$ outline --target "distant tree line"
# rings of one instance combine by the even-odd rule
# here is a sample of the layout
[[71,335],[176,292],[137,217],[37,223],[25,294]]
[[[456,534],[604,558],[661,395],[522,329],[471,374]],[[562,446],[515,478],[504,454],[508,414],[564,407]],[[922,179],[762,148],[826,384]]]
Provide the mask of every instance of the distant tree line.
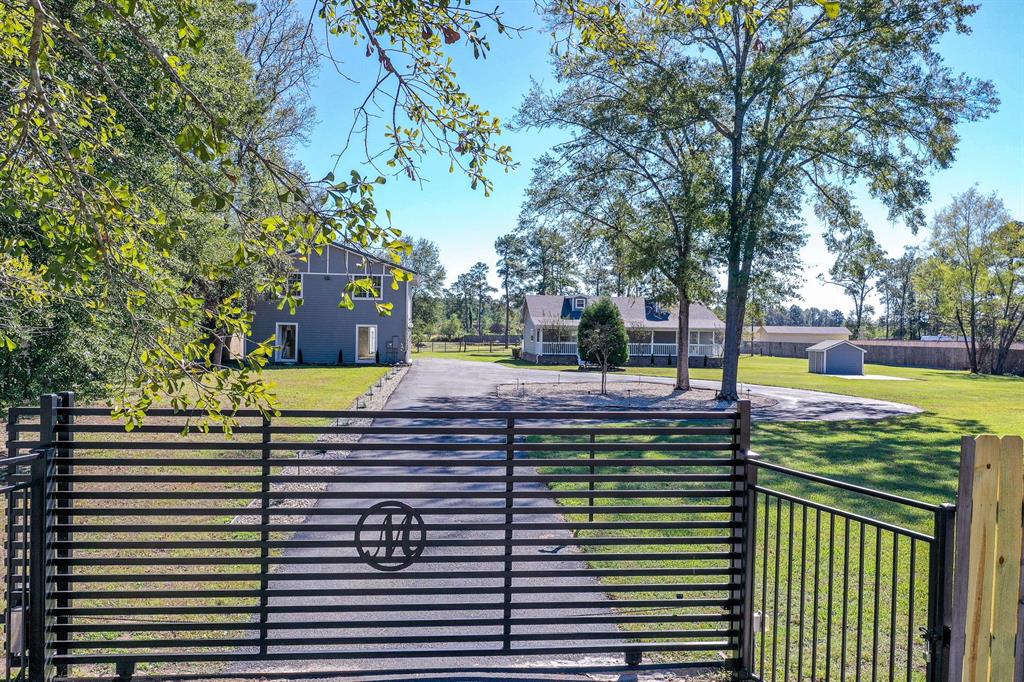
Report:
[[411,252],[404,262],[416,272],[412,286],[413,311],[412,316],[415,341],[438,337],[453,339],[467,335],[506,334],[510,337],[521,332],[519,307],[507,305],[507,298],[489,283],[490,268],[485,262],[477,262],[466,272],[456,276],[450,285],[446,286],[447,270],[441,263],[439,249],[434,242],[421,238],[412,241]]
[[[842,237],[826,240],[837,258],[824,281],[839,286],[851,301],[852,310],[845,320],[855,338],[866,337],[915,340],[927,335],[951,337],[964,343],[972,372],[1004,373],[1011,345],[1024,341],[1024,222],[1012,219],[998,195],[985,195],[973,187],[956,196],[933,217],[930,238],[923,245],[908,247],[899,257],[888,257],[876,242],[873,233],[860,220],[848,225]],[[774,310],[766,319],[803,317],[797,305],[786,311]],[[873,295],[879,302],[878,311],[869,301]]]
[[803,308],[798,305],[794,304],[789,306],[772,309],[766,313],[760,323],[765,325],[786,326],[841,326],[845,324],[845,316],[841,310],[834,310],[820,309],[815,307]]

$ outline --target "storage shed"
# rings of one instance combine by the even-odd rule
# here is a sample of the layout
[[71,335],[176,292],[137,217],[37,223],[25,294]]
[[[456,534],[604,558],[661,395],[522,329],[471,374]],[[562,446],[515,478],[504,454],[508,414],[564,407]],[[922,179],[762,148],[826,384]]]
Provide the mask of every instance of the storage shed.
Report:
[[842,340],[831,340],[818,343],[807,348],[808,360],[808,368],[810,373],[849,375],[863,375],[865,350],[848,341]]

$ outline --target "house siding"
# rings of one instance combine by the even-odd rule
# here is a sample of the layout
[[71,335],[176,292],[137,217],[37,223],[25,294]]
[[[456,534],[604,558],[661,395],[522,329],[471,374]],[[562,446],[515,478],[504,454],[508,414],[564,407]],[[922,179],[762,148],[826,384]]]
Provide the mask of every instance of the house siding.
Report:
[[855,347],[845,344],[841,344],[830,348],[820,350],[808,351],[808,370],[812,373],[823,373],[839,375],[863,375],[863,353]]
[[855,348],[845,344],[836,346],[825,351],[827,356],[826,363],[827,370],[829,374],[839,374],[856,375],[863,374],[863,353]]
[[[370,262],[361,267],[362,257],[339,247],[332,246],[325,249],[322,254],[311,254],[308,263],[297,261],[296,268],[303,278],[303,301],[292,315],[287,306],[278,311],[278,301],[260,301],[253,306],[253,339],[262,340],[275,337],[277,323],[294,323],[298,325],[297,345],[301,362],[312,364],[354,364],[356,356],[356,329],[358,325],[375,325],[377,329],[377,343],[380,360],[384,362],[411,361],[411,291],[407,283],[399,283],[399,290],[392,289],[392,276],[383,273],[388,269],[383,264]],[[354,309],[338,308],[350,275],[361,276],[366,274],[383,274],[383,285],[380,300],[354,300]],[[388,302],[394,305],[390,316],[381,316],[375,307],[377,302]],[[395,351],[388,351],[388,345],[393,342]],[[248,351],[256,345],[250,341]]]
[[849,340],[850,333],[834,332],[815,332],[812,328],[808,328],[808,331],[803,333],[782,333],[767,331],[763,329],[755,330],[753,338],[758,342],[778,342],[801,343],[813,344],[829,340]]

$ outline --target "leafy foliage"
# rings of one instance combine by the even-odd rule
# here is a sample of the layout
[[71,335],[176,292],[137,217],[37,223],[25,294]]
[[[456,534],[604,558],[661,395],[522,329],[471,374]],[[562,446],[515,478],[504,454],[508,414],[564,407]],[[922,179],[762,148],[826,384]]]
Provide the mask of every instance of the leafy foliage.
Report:
[[773,216],[793,217],[809,198],[844,215],[853,211],[853,198],[846,188],[859,181],[889,208],[890,216],[915,228],[925,221],[920,206],[928,198],[927,171],[951,164],[958,139],[956,124],[985,117],[999,104],[991,84],[951,72],[935,50],[939,40],[947,31],[968,32],[966,20],[978,7],[963,0],[927,0],[911,3],[878,2],[874,0],[776,2],[772,0],[622,3],[609,7],[585,0],[554,4],[550,14],[560,50],[584,61],[600,59],[615,71],[641,64],[670,75],[681,100],[690,105],[679,109],[678,120],[695,124],[716,142],[708,157],[725,190],[726,328],[722,397],[735,400],[740,338],[755,263],[770,243]]
[[1012,344],[1018,340],[1024,327],[1024,232],[1019,221],[1012,221],[1001,200],[995,194],[985,196],[974,187],[956,197],[936,215],[932,230],[931,255],[921,266],[916,277],[917,286],[924,296],[930,292],[935,296],[936,314],[955,335],[964,342],[972,372],[987,371],[1002,373],[1006,368],[1006,358]]
[[[283,21],[279,52],[254,58],[260,43],[248,39],[272,23],[252,7],[223,0],[79,1],[18,0],[0,7],[0,77],[5,85],[0,128],[0,343],[8,354],[25,342],[23,320],[57,306],[79,307],[98,330],[108,316],[121,319],[127,347],[120,359],[116,412],[133,426],[155,401],[207,411],[209,421],[230,427],[230,411],[243,405],[271,409],[275,399],[260,374],[272,351],[266,339],[235,368],[219,364],[226,338],[249,335],[249,296],[279,297],[289,309],[301,304],[288,285],[286,263],[339,240],[381,249],[395,263],[410,249],[398,229],[381,220],[372,193],[392,172],[415,178],[422,155],[433,151],[449,157],[474,186],[489,194],[488,163],[510,166],[509,148],[496,142],[501,122],[473,102],[459,87],[447,50],[460,43],[482,58],[491,48],[480,22],[489,22],[501,34],[508,31],[497,12],[480,12],[461,2],[419,3],[328,0],[317,6],[325,41],[340,43],[339,52],[326,51],[340,69],[356,52],[378,61],[378,76],[353,119],[350,140],[363,136],[369,162],[381,166],[378,177],[357,171],[310,180],[288,157],[288,145],[302,134],[302,103],[290,79],[316,60],[311,27]],[[391,111],[380,146],[370,143],[370,105]],[[357,279],[340,302],[351,307],[351,294],[373,283]],[[394,269],[395,282],[409,281],[407,273]]]
[[618,307],[607,297],[603,297],[594,302],[588,304],[581,315],[577,331],[577,341],[580,357],[586,362],[598,365],[602,372],[601,392],[606,394],[607,372],[611,367],[624,365],[628,361],[629,355],[627,330]]
[[837,256],[829,271],[829,280],[821,275],[821,280],[840,287],[846,296],[850,298],[853,304],[851,319],[852,338],[856,339],[860,337],[861,327],[865,317],[873,312],[873,306],[867,303],[868,296],[874,291],[885,266],[885,253],[877,243],[872,232],[860,221],[841,235],[827,235],[826,240],[829,249]]

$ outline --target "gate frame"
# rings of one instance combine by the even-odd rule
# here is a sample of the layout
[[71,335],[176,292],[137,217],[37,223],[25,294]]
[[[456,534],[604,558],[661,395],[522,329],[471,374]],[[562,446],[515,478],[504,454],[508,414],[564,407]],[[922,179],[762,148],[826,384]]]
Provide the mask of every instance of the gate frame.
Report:
[[[8,460],[23,459],[30,464],[31,524],[29,543],[28,680],[42,682],[67,674],[67,665],[53,665],[52,655],[62,655],[53,642],[65,621],[51,616],[53,606],[71,606],[72,596],[59,601],[46,592],[54,574],[66,573],[66,560],[71,558],[72,549],[57,550],[48,545],[54,523],[65,523],[69,517],[60,510],[72,503],[53,500],[52,491],[69,492],[72,482],[54,484],[49,478],[56,473],[70,473],[73,465],[60,462],[74,455],[74,429],[74,415],[61,409],[75,407],[73,392],[41,395],[38,449],[19,459],[16,446],[11,449]],[[739,556],[730,563],[741,578],[730,595],[736,602],[731,608],[739,634],[731,639],[735,658],[731,659],[734,679],[758,679],[754,677],[757,634],[753,609],[757,528],[756,496],[758,488],[758,469],[766,468],[881,498],[905,502],[905,498],[762,462],[758,454],[751,450],[750,401],[738,401],[735,415],[736,425],[733,473],[739,479],[732,482],[734,511],[731,518],[740,524],[730,548]],[[958,522],[955,504],[942,504],[934,511],[934,539],[929,552],[928,619],[924,633],[929,642],[928,682],[945,682],[950,679],[954,530]],[[261,452],[263,460],[272,458],[270,419],[263,417],[262,448],[258,442],[253,449]],[[514,416],[507,417],[506,458],[515,457]],[[17,441],[19,408],[12,408],[8,428],[11,441]],[[269,484],[266,480],[254,496],[263,508],[269,507]],[[260,625],[268,622],[267,599],[262,597],[259,606]],[[117,664],[119,676],[131,677],[133,666]],[[626,645],[627,667],[637,666],[628,657],[642,648]],[[264,588],[269,581],[267,564],[259,581]],[[65,531],[57,540],[70,540],[71,531]],[[67,592],[66,581],[60,581],[56,589]],[[264,477],[271,472],[269,463],[262,466]],[[514,473],[511,464],[505,468],[506,476]],[[502,651],[510,651],[507,639]],[[8,472],[16,466],[8,461]]]

